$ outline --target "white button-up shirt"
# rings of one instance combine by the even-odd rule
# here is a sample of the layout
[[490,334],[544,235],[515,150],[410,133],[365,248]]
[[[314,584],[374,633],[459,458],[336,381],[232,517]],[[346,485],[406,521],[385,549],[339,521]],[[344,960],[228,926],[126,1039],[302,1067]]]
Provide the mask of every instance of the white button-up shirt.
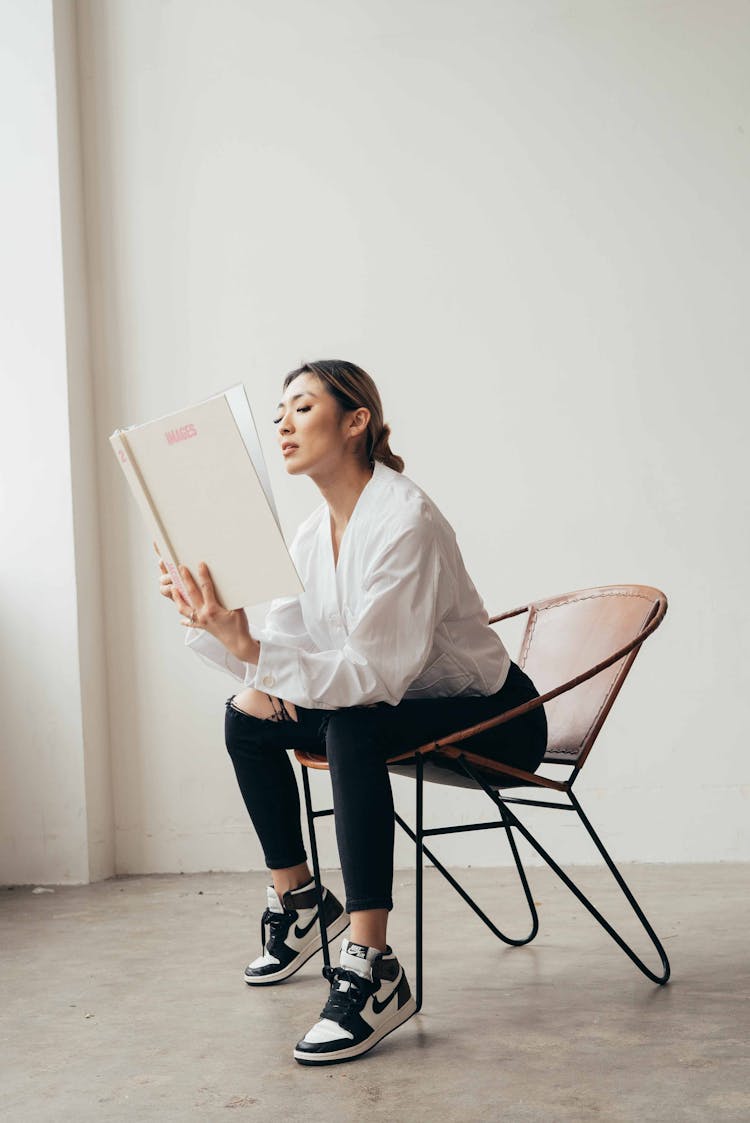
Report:
[[253,631],[261,646],[258,666],[237,660],[215,637],[200,629],[187,629],[186,642],[200,656],[223,668],[246,685],[304,707],[332,709],[383,702],[394,705],[403,699],[494,693],[504,684],[511,659],[499,636],[490,628],[484,604],[465,569],[453,529],[431,499],[408,478],[376,461],[372,477],[361,492],[342,537],[338,559],[335,563],[328,503],[321,503],[299,528],[289,549],[305,588],[304,594],[271,601],[262,629]]

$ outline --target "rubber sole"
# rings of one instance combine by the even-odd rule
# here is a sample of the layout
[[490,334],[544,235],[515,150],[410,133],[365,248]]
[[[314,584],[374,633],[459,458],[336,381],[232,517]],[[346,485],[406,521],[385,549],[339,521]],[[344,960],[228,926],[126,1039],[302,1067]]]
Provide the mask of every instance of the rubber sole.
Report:
[[398,1010],[367,1038],[361,1042],[346,1049],[339,1050],[335,1053],[328,1053],[322,1052],[317,1054],[299,1050],[295,1048],[293,1055],[295,1060],[302,1065],[322,1065],[340,1063],[358,1058],[364,1055],[387,1036],[417,1012],[416,1001],[412,995],[404,1005]]
[[[243,976],[246,984],[250,986],[266,985],[272,985],[283,981],[295,973],[316,954],[322,950],[322,944],[319,939],[313,946],[300,952],[290,963],[273,974],[261,975],[255,977]],[[328,942],[345,931],[350,925],[350,915],[344,912],[327,929]]]

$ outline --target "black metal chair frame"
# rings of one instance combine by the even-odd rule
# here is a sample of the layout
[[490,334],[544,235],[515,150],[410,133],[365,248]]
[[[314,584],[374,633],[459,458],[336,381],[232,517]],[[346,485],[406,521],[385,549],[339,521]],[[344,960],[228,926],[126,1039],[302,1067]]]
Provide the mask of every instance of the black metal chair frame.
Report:
[[[572,789],[594,739],[643,641],[660,623],[668,607],[664,594],[654,590],[660,596],[649,619],[636,638],[601,662],[566,683],[498,717],[389,760],[388,765],[406,763],[415,765],[416,796],[414,830],[395,812],[396,822],[414,843],[416,850],[416,962],[415,997],[418,1011],[423,1001],[423,861],[425,856],[498,939],[511,946],[522,946],[533,941],[539,929],[538,914],[513,834],[516,830],[563,882],[643,974],[657,985],[667,984],[671,971],[667,955],[647,917],[591,824]],[[517,716],[582,683],[626,657],[608,706],[604,709],[586,752],[577,759],[567,780],[559,781],[501,765],[456,747],[460,741]],[[512,804],[575,812],[645,931],[661,961],[661,973],[652,970],[615,929],[510,808]],[[530,913],[532,927],[527,935],[517,939],[499,929],[424,842],[428,837],[490,829],[504,829]],[[424,828],[424,760],[435,752],[449,759],[492,801],[499,813],[499,821]],[[303,784],[314,877],[321,906],[322,885],[315,828],[316,819],[334,814],[332,808],[313,810],[308,771],[310,767],[325,768],[324,757],[313,762],[312,754],[295,753],[302,764]],[[568,803],[500,794],[496,787],[502,787],[505,775],[505,786],[551,789],[567,797]],[[321,907],[321,935],[325,965],[331,965]],[[529,610],[530,604],[490,619],[493,624]],[[492,787],[486,777],[488,771],[498,775]]]

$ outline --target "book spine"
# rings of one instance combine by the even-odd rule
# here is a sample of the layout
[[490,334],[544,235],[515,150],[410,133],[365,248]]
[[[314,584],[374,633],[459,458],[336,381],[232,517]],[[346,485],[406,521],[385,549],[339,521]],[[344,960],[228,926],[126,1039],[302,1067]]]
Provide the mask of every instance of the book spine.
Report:
[[122,470],[159,550],[160,555],[174,584],[187,600],[187,592],[178,568],[178,562],[163,526],[123,431],[117,431],[110,438],[110,442]]

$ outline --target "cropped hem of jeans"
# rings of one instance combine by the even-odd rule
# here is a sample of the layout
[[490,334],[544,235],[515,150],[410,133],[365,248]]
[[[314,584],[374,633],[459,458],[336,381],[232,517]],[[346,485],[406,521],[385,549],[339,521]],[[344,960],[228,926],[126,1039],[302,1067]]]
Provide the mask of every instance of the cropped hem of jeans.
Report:
[[270,860],[268,855],[264,855],[266,865],[269,870],[280,870],[292,868],[307,861],[307,855],[304,849],[300,853],[299,857],[292,856],[290,860],[283,859]]
[[347,897],[345,905],[346,912],[351,913],[351,912],[381,909],[393,910],[393,904],[392,897],[383,897],[359,898],[351,899]]

